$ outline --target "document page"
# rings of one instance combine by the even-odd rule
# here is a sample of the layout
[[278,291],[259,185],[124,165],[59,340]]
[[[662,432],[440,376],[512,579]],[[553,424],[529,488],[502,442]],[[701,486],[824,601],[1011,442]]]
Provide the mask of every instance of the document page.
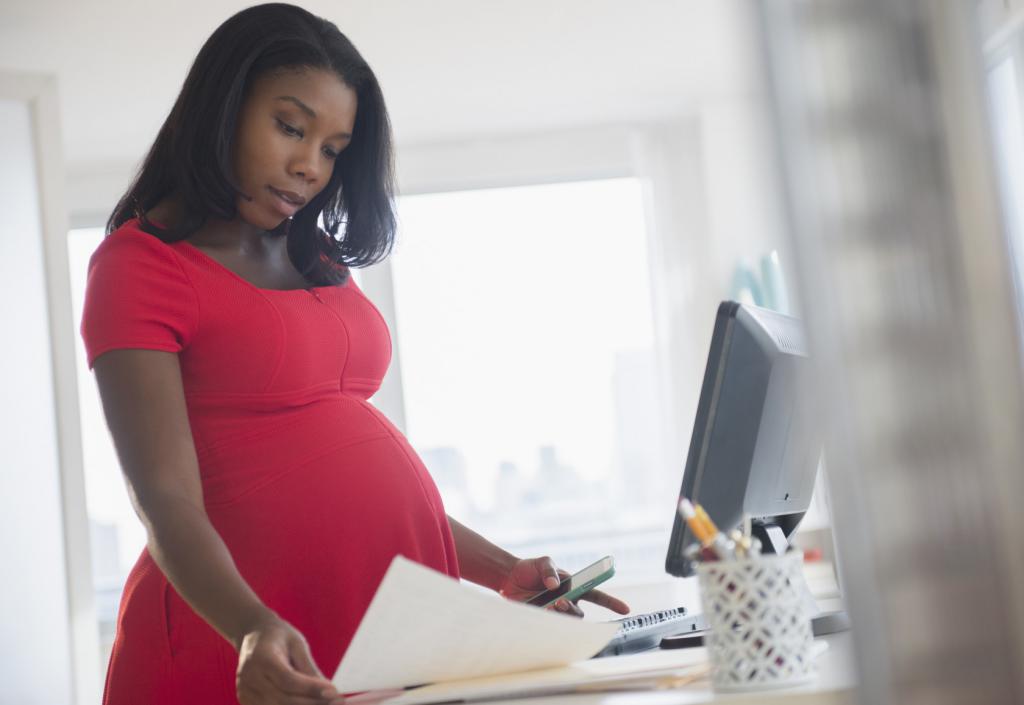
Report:
[[405,687],[445,681],[517,672],[563,665],[591,657],[608,643],[618,628],[612,623],[592,622],[506,600],[473,588],[398,555],[388,569],[332,681],[342,693]]
[[646,653],[583,661],[567,666],[520,673],[439,683],[403,692],[386,700],[386,705],[430,705],[434,703],[469,702],[483,700],[534,697],[573,693],[606,692],[621,690],[637,691],[680,687],[705,679],[709,670],[705,648],[693,649],[653,650]]

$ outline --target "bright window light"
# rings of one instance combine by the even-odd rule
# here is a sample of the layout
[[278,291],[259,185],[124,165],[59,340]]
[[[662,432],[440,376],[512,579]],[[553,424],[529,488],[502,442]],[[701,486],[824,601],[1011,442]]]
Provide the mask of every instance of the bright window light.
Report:
[[988,76],[989,99],[997,168],[1009,246],[1013,262],[1013,271],[1021,330],[1024,331],[1024,122],[1021,115],[1021,97],[1018,87],[1015,62],[1012,58],[1006,58],[991,69]]
[[667,387],[657,368],[642,185],[636,178],[619,179],[408,196],[400,199],[400,236],[393,259],[397,334],[409,438],[438,482],[450,514],[513,551],[551,553],[569,569],[582,567],[589,558],[615,552],[619,564],[636,554],[635,575],[656,573],[663,561],[679,473],[669,468],[659,390]]
[[101,668],[104,673],[113,638],[118,605],[126,576],[146,543],[145,531],[130,503],[112,440],[106,425],[94,376],[88,368],[85,349],[79,334],[89,258],[104,237],[103,227],[71,230],[68,239],[69,265],[75,340],[80,422],[83,453],[87,510],[89,521],[94,585],[101,643]]

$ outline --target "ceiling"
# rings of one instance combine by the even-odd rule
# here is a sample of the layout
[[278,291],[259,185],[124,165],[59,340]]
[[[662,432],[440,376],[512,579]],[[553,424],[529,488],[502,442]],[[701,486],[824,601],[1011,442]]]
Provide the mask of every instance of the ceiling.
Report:
[[[335,22],[371,63],[383,87],[399,144],[419,144],[587,125],[663,119],[683,114],[708,101],[722,100],[749,92],[756,82],[752,79],[748,3],[734,0],[313,0],[302,6]],[[64,154],[70,171],[138,161],[154,138],[200,45],[219,23],[249,3],[226,0],[173,2],[149,0],[4,0],[0,8],[0,69],[52,73],[58,76]]]

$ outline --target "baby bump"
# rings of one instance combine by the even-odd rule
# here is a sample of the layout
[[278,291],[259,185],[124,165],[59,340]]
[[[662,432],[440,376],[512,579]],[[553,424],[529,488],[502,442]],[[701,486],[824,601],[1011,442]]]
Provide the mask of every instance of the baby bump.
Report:
[[244,398],[217,396],[211,398],[189,397],[190,418],[207,507],[230,503],[300,466],[313,461],[331,452],[372,439],[400,434],[383,416],[365,401],[339,393],[336,388],[332,390],[314,390],[301,397],[280,400],[276,395],[249,395]]
[[241,560],[243,551],[257,550],[259,563],[272,559],[287,561],[311,561],[340,548],[357,548],[361,541],[371,545],[402,545],[421,536],[425,525],[436,525],[444,513],[440,497],[429,475],[419,459],[390,434],[379,433],[367,438],[340,442],[317,456],[273,473],[263,473],[260,482],[249,482],[220,501],[207,501],[207,513],[221,535]]
[[444,509],[436,489],[421,462],[401,440],[388,433],[356,442],[347,442],[294,466],[273,480],[224,504],[207,507],[210,518],[226,543],[242,575],[266,604],[303,631],[323,668],[335,668],[393,557],[400,554],[443,572],[457,574],[453,544]]

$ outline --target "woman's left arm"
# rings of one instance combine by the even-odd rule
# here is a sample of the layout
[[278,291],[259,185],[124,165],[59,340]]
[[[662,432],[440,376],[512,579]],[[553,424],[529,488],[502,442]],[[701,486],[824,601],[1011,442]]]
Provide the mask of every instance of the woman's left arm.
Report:
[[[448,520],[452,531],[462,577],[472,582],[493,589],[510,600],[523,601],[543,590],[557,588],[561,578],[569,575],[564,571],[560,571],[550,557],[521,559],[507,552],[449,516]],[[621,614],[628,614],[630,608],[624,602],[598,590],[591,590],[581,598],[595,603]],[[567,600],[557,600],[555,608],[565,612],[582,616],[582,612],[576,604]]]
[[[452,532],[456,548],[461,576],[469,581],[500,592],[507,578],[520,559],[491,542],[454,519],[449,514],[448,519]],[[559,578],[552,565],[550,580],[546,580],[536,591],[557,587]]]

